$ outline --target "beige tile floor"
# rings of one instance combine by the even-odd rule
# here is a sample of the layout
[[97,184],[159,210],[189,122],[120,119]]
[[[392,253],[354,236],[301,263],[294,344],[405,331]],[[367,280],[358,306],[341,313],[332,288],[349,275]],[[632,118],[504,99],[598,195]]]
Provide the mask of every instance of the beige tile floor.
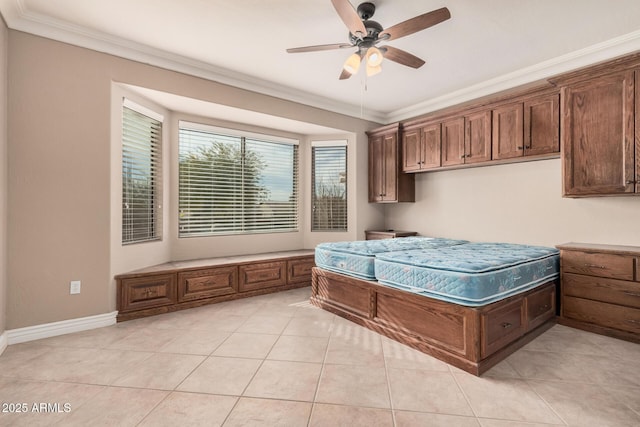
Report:
[[[585,426],[640,426],[640,345],[638,345],[557,325],[481,377],[475,377],[308,304],[309,288],[295,290],[121,323],[110,327],[9,346],[0,358],[0,398],[5,410],[16,409],[7,405],[26,403],[27,413],[0,412],[0,425],[131,426],[404,426],[436,426],[529,427],[554,425]],[[60,412],[31,412],[41,404],[59,404]]]

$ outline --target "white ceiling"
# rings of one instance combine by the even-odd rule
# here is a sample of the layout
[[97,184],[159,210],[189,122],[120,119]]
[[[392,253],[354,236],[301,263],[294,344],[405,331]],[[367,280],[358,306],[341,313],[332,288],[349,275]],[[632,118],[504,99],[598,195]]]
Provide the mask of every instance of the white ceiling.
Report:
[[[32,33],[219,81],[236,86],[383,123],[404,119],[453,104],[640,49],[640,2],[634,0],[371,0],[378,7],[373,18],[385,28],[420,14],[445,6],[451,11],[451,19],[426,30],[388,43],[426,60],[426,65],[416,70],[385,60],[381,74],[367,79],[360,74],[348,80],[338,80],[342,65],[352,49],[292,54],[285,53],[287,48],[312,45],[348,42],[348,31],[328,0],[0,0],[0,12],[10,28]],[[360,1],[351,0],[355,8]]]

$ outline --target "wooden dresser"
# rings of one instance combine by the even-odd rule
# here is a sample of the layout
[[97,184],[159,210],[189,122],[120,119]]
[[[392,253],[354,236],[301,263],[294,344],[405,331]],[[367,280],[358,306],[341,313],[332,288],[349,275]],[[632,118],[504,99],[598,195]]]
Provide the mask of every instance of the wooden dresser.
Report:
[[640,247],[593,244],[567,243],[556,247],[561,251],[561,306],[559,323],[597,333],[640,343]]
[[375,240],[395,238],[415,236],[417,235],[417,232],[411,231],[387,230],[367,230],[365,232],[366,240]]

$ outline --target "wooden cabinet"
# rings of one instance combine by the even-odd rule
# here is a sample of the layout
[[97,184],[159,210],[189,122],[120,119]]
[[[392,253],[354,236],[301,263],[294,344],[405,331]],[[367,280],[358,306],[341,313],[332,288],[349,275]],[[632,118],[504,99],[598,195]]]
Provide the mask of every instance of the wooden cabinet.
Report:
[[585,80],[568,83],[562,90],[562,99],[563,192],[563,196],[576,197],[607,195],[638,194],[637,179],[638,169],[640,165],[635,145],[636,133],[634,110],[636,106],[636,72],[632,70],[624,70],[619,72],[591,77]]
[[237,266],[226,266],[207,269],[201,269],[178,273],[178,301],[187,301],[231,294],[238,292],[238,270]]
[[410,231],[390,230],[366,230],[365,233],[365,240],[376,240],[396,238],[406,237],[413,236],[417,235],[417,232]]
[[151,274],[144,277],[135,277],[122,279],[118,287],[118,294],[117,298],[120,311],[132,311],[166,306],[176,303],[177,299],[176,284],[176,277],[172,274]]
[[117,286],[117,303],[118,313],[117,320],[121,321],[214,303],[300,287],[309,286],[311,281],[311,271],[314,266],[314,252],[310,250],[301,250],[253,255],[174,262],[159,265],[116,276]]
[[485,162],[491,160],[491,139],[492,135],[491,128],[491,111],[487,110],[474,113],[465,117],[465,142],[464,163],[469,164]]
[[524,138],[523,140],[525,156],[537,156],[560,152],[560,95],[556,93],[535,97],[524,102]]
[[399,144],[399,124],[393,124],[368,133],[369,139],[368,166],[369,202],[415,202],[415,176],[401,172],[402,153]]
[[402,149],[403,157],[402,170],[405,172],[412,172],[436,168],[441,166],[441,123],[424,124],[419,127],[410,127],[402,130]]
[[593,332],[633,341],[640,342],[640,247],[581,244],[571,243],[557,246],[561,251],[561,300],[560,323]]
[[447,120],[442,123],[442,166],[449,166],[464,164],[465,144],[465,125],[464,118],[461,117]]
[[277,286],[281,286],[286,283],[286,261],[274,261],[272,262],[246,264],[239,267],[240,272],[239,291],[244,292],[252,290],[272,287]]
[[493,160],[511,159],[529,156],[537,156],[560,152],[559,129],[559,93],[553,93],[547,95],[539,96],[519,102],[496,107],[492,113],[492,156]]
[[481,111],[463,117],[446,120],[442,125],[442,166],[448,166],[479,163],[491,160],[491,111]]

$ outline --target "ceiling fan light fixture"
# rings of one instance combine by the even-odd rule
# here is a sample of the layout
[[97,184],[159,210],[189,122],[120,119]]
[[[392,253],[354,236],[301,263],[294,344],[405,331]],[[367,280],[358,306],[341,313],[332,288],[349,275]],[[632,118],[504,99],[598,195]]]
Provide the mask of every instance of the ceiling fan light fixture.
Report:
[[343,67],[345,71],[349,72],[351,74],[356,74],[358,71],[361,63],[361,59],[359,54],[357,53],[353,53],[355,54],[350,55],[345,62]]
[[366,73],[368,77],[374,76],[382,71],[382,69],[381,65],[373,66],[367,63],[366,69]]
[[380,50],[373,46],[368,49],[366,54],[367,64],[372,67],[376,67],[380,65],[382,62],[383,56]]

